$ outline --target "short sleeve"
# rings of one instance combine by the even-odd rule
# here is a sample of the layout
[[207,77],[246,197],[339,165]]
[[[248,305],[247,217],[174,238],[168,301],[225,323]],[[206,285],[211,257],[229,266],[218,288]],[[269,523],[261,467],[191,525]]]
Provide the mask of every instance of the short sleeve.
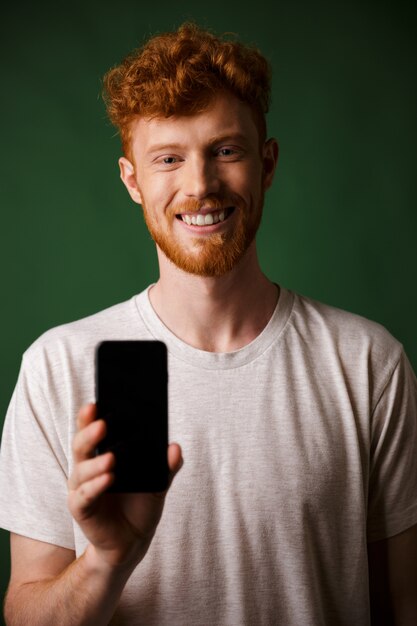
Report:
[[372,415],[372,431],[368,505],[368,541],[375,541],[393,536],[417,523],[417,380],[406,356],[402,350],[400,357],[381,393]]
[[4,426],[0,454],[0,527],[18,534],[74,550],[74,538],[72,518],[67,507],[68,460],[65,451],[65,446],[57,432],[55,421],[47,399],[45,387],[37,378],[24,357],[16,386],[7,413]]

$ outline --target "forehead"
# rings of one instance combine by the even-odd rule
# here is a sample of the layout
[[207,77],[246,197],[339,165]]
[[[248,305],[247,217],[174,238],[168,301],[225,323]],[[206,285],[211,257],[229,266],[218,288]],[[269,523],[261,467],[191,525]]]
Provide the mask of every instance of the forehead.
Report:
[[174,144],[189,145],[203,145],[213,142],[217,138],[236,137],[249,144],[257,145],[259,139],[258,131],[251,108],[231,94],[221,94],[214,99],[204,111],[193,115],[175,115],[167,118],[165,117],[139,118],[132,124],[131,135],[133,152],[145,153],[159,146]]

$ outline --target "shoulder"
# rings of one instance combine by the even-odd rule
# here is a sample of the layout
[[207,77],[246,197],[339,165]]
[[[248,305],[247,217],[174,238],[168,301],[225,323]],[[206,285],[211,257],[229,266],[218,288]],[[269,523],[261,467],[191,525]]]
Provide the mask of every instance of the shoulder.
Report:
[[105,309],[80,319],[51,328],[38,337],[25,351],[23,357],[24,362],[28,364],[37,364],[40,360],[45,361],[45,359],[52,364],[56,361],[61,361],[65,354],[67,359],[69,355],[76,357],[89,356],[99,342],[108,339],[130,339],[135,338],[140,339],[146,336],[147,330],[139,313],[137,303],[138,296],[136,295],[128,300],[111,306]]
[[345,345],[351,348],[357,348],[372,344],[376,350],[393,350],[399,352],[401,348],[401,344],[382,324],[358,314],[327,304],[299,294],[294,294],[293,323],[299,328],[312,336],[317,335],[323,339],[327,338],[341,347]]
[[299,294],[294,294],[294,301],[291,319],[292,332],[302,340],[303,349],[310,353],[315,362],[322,364],[338,364],[361,376],[369,376],[373,372],[378,372],[381,381],[390,376],[404,353],[402,344],[381,324],[365,317],[307,297]]

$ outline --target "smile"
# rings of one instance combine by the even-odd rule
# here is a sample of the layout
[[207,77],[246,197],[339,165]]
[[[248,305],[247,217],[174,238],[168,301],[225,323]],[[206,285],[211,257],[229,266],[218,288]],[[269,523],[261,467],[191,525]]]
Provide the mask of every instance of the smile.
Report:
[[213,211],[209,213],[201,214],[202,213],[194,214],[183,214],[177,215],[177,218],[180,219],[189,225],[204,226],[212,225],[217,223],[222,222],[234,211],[234,207],[228,207],[230,208],[222,209],[217,211]]

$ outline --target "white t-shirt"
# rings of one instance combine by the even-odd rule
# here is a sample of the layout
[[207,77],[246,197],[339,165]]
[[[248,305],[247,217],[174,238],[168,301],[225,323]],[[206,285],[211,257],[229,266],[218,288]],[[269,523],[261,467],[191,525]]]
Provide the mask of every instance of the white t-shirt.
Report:
[[48,331],[25,352],[18,381],[5,422],[0,461],[0,526],[22,535],[83,552],[87,542],[66,508],[67,480],[72,468],[71,444],[75,429],[75,417],[81,405],[94,400],[94,348],[103,339],[161,339],[167,344],[169,355],[169,439],[182,445],[185,463],[168,494],[164,513],[149,551],[129,580],[111,624],[172,626],[207,625],[364,626],[369,624],[366,542],[392,536],[417,523],[417,382],[400,344],[382,326],[358,316],[313,301],[282,288],[276,310],[262,333],[252,343],[232,353],[208,353],[185,344],[164,326],[151,307],[147,290],[123,303],[86,318]]

